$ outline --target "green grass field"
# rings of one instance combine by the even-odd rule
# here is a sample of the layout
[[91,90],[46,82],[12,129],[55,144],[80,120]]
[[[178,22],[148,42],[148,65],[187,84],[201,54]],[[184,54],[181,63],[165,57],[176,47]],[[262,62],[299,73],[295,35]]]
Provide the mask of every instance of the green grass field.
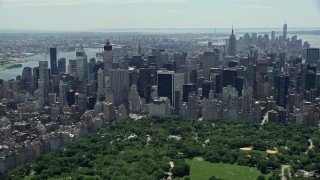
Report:
[[[258,168],[244,166],[234,165],[219,163],[212,163],[205,161],[201,161],[193,159],[193,160],[186,159],[186,161],[190,166],[190,176],[191,180],[208,180],[211,176],[215,176],[217,178],[225,180],[256,180],[259,175],[261,175],[260,171],[256,169]],[[266,179],[268,178],[267,176]]]

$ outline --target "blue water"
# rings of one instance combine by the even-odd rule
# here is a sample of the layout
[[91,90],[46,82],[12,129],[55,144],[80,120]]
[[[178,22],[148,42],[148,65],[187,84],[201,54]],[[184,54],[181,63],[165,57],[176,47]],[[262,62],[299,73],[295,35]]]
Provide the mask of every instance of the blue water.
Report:
[[[19,75],[21,75],[22,71],[24,67],[37,67],[39,63],[38,61],[49,60],[49,54],[41,54],[23,59],[28,61],[22,63],[22,68],[17,68],[0,71],[0,78],[5,80],[14,79]],[[215,29],[208,29],[198,30],[186,29],[184,30],[179,29],[175,30],[156,30],[158,31],[152,30],[123,30],[123,32],[137,32],[170,33],[170,34],[177,33],[181,34],[193,32],[194,34],[199,33],[215,33]],[[304,41],[308,41],[311,45],[311,47],[320,48],[320,35],[300,34],[302,35],[298,35],[298,39],[302,39]],[[235,31],[237,38],[243,36],[245,32],[252,32],[263,33],[267,32],[276,31],[276,35],[280,35],[281,29],[269,28],[271,29],[240,29]],[[69,59],[75,59],[75,51],[71,52],[58,52],[58,58],[67,58],[67,65]],[[85,51],[89,59],[96,56],[94,55],[100,50],[97,48],[84,48]],[[226,34],[231,30],[223,29],[217,29],[216,34]],[[219,36],[219,40],[223,44],[228,36],[224,37]],[[296,34],[288,33],[288,38]],[[294,30],[300,30],[299,28]],[[308,30],[313,30],[312,28]],[[50,67],[50,63],[49,64]]]
[[[23,59],[28,61],[26,62],[21,63],[23,66],[19,68],[8,69],[3,71],[0,71],[0,78],[5,80],[14,79],[17,77],[15,76],[21,75],[22,71],[24,67],[32,67],[30,68],[36,67],[39,65],[39,61],[50,61],[50,59],[49,54],[39,54],[41,55],[37,55],[25,58],[26,59]],[[57,56],[59,60],[59,58],[66,58],[67,65],[69,63],[69,59],[74,59],[76,58],[76,54],[75,51],[71,51],[73,52],[59,52]],[[96,56],[94,55],[99,51],[98,47],[97,49],[93,48],[85,48],[84,50],[86,53],[89,59]],[[49,65],[50,67],[50,63],[48,63]]]

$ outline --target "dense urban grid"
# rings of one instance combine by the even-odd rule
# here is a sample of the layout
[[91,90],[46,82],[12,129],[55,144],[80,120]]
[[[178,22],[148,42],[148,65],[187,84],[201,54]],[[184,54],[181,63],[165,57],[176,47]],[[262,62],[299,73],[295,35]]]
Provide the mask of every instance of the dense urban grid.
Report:
[[[35,54],[50,53],[50,60],[40,59],[37,67],[24,67],[21,75],[11,80],[0,80],[0,143],[0,174],[4,173],[13,168],[31,161],[43,154],[56,150],[106,126],[117,119],[129,117],[138,119],[144,116],[155,116],[176,115],[183,119],[196,119],[215,122],[220,121],[265,123],[270,122],[308,125],[318,127],[320,114],[320,73],[319,49],[310,47],[309,42],[304,42],[296,36],[288,37],[286,23],[280,36],[275,32],[261,34],[255,33],[245,35],[237,39],[233,28],[229,40],[224,41],[224,35],[210,34],[170,34],[166,35],[135,33],[113,33],[107,35],[103,33],[62,33],[57,35],[41,34],[1,34],[2,39],[0,59],[3,63],[22,62],[21,59]],[[76,51],[73,59],[57,58],[58,51]],[[98,48],[102,50],[93,57],[88,57],[84,48]],[[210,39],[208,43],[200,43]],[[216,45],[223,40],[222,45]]]

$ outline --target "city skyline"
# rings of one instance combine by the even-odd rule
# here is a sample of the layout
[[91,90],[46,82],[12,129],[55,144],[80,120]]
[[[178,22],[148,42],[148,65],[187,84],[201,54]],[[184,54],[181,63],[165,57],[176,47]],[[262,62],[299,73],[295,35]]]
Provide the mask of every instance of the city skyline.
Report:
[[183,29],[194,28],[229,28],[233,24],[236,28],[274,28],[286,22],[290,25],[289,28],[296,27],[294,28],[320,27],[320,22],[314,21],[315,17],[320,17],[320,2],[316,0],[306,0],[308,1],[296,0],[292,1],[286,0],[280,2],[275,0],[265,1],[241,0],[228,0],[223,2],[204,0],[200,2],[193,0],[109,0],[104,1],[98,0],[91,1],[85,0],[76,1],[72,0],[67,2],[60,0],[53,1],[43,0],[2,0],[0,3],[0,17],[7,17],[0,20],[1,25],[0,29],[50,30],[86,30],[109,29],[172,29],[179,28]]

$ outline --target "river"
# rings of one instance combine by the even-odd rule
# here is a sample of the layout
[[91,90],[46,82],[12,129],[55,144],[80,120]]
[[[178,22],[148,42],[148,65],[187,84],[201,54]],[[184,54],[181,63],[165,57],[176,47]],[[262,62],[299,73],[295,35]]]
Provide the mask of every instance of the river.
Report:
[[[30,68],[36,67],[39,65],[39,61],[50,61],[50,57],[49,54],[39,54],[41,55],[37,55],[25,58],[24,60],[28,60],[25,62],[21,63],[23,66],[19,68],[14,68],[1,71],[0,72],[0,78],[5,80],[14,79],[17,77],[15,76],[21,75],[22,71],[24,67],[32,67]],[[66,58],[66,62],[68,66],[69,59],[75,59],[76,57],[76,52],[74,51],[70,51],[72,52],[59,52],[57,55],[58,59],[61,58]],[[93,57],[95,57],[96,53],[100,50],[97,48],[85,48],[84,51],[86,52],[88,59],[88,60]],[[48,63],[49,65],[49,69],[50,67],[50,63]]]
[[[17,77],[15,76],[21,75],[22,71],[24,67],[29,67],[34,68],[32,67],[37,67],[39,63],[38,61],[42,61],[44,60],[49,61],[50,57],[49,58],[49,54],[39,54],[41,55],[37,55],[25,58],[24,60],[28,60],[25,62],[21,63],[23,66],[19,68],[8,69],[3,71],[0,71],[0,78],[5,80],[14,79]],[[311,45],[311,47],[320,48],[320,36],[316,35],[302,34],[303,35],[298,35],[298,39],[302,39],[304,41],[302,42],[308,41]],[[76,55],[75,51],[71,51],[73,52],[58,52],[57,57],[58,55],[58,59],[61,58],[66,58],[66,62],[68,65],[69,59],[74,59],[76,58],[75,53]],[[97,48],[86,48],[83,50],[87,53],[88,59],[95,57],[96,53],[100,50]],[[243,36],[243,32],[239,32],[237,35],[237,39],[242,36]],[[288,33],[288,38],[296,34],[294,34]],[[50,63],[48,63],[49,65],[50,67]]]

